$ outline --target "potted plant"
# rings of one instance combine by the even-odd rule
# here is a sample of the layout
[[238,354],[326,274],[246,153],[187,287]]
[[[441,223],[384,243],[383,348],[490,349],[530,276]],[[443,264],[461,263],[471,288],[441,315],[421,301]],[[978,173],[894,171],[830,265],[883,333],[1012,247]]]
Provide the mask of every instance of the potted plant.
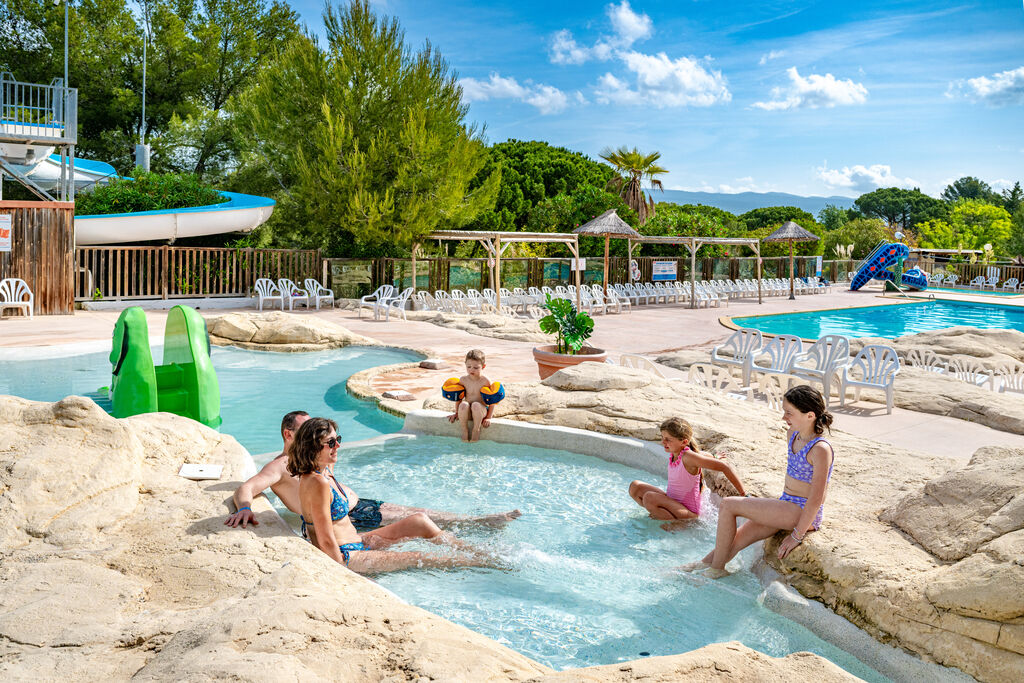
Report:
[[550,313],[538,321],[541,330],[546,333],[556,335],[556,344],[533,348],[533,354],[538,366],[540,378],[544,379],[560,369],[588,361],[604,362],[607,358],[606,351],[583,345],[593,332],[594,321],[587,313],[577,311],[572,301],[548,296],[544,307]]

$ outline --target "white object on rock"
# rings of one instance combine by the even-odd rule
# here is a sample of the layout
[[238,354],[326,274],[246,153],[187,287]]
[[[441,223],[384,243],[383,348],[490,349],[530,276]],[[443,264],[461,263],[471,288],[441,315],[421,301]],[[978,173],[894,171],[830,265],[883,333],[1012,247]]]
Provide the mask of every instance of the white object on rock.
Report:
[[442,369],[446,365],[444,361],[440,359],[436,358],[428,358],[423,360],[419,363],[419,367],[433,370]]
[[179,471],[179,476],[192,480],[216,480],[220,479],[224,465],[214,464],[189,464],[187,463],[182,465]]
[[415,399],[414,395],[407,391],[403,390],[391,390],[383,392],[382,397],[386,399],[392,399],[402,401],[410,401]]

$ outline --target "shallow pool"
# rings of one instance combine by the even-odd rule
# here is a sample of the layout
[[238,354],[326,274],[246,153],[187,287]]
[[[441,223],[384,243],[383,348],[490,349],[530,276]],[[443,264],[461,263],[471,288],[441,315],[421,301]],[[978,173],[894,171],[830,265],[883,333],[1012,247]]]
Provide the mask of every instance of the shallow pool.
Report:
[[[747,570],[713,583],[673,572],[669,568],[702,557],[713,544],[714,514],[676,534],[664,532],[627,495],[628,482],[640,478],[664,487],[664,478],[584,455],[483,441],[472,445],[441,437],[421,437],[340,451],[335,476],[362,495],[398,503],[466,513],[484,513],[519,508],[524,515],[501,529],[464,529],[458,535],[492,549],[510,562],[511,570],[414,570],[377,576],[375,580],[408,601],[490,637],[558,670],[689,651],[710,643],[734,640],[775,656],[808,649],[825,657],[866,680],[887,680],[849,654],[829,644],[801,626],[759,605],[760,582]],[[403,546],[435,549],[423,542]]]
[[[420,357],[412,352],[376,347],[356,347],[308,353],[277,353],[242,350],[230,347],[213,347],[211,356],[220,384],[223,423],[219,431],[233,435],[252,454],[281,451],[280,422],[283,415],[293,410],[301,410],[338,420],[344,440],[362,439],[400,430],[402,421],[377,409],[375,405],[351,397],[346,390],[346,381],[354,373],[370,367],[409,361]],[[109,411],[111,402],[97,390],[110,384],[111,369],[107,352],[69,357],[37,360],[0,361],[0,393],[45,401],[57,401],[71,394],[88,396]]]
[[852,337],[877,337],[894,338],[906,335],[958,326],[966,326],[978,328],[1012,329],[1024,332],[1024,307],[956,301],[931,301],[918,303],[861,307],[807,312],[733,318],[733,322],[740,327],[752,327],[771,334],[792,334],[807,339],[815,339],[826,334],[839,334]]

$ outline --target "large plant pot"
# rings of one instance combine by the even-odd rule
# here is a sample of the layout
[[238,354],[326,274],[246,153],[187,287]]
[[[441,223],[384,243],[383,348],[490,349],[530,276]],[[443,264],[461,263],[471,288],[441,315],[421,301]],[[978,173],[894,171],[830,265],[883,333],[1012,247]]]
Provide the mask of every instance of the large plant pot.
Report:
[[605,362],[608,355],[605,350],[591,347],[584,347],[576,354],[572,355],[556,353],[554,345],[547,345],[533,348],[533,354],[538,366],[539,375],[542,380],[548,377],[558,370],[585,362]]

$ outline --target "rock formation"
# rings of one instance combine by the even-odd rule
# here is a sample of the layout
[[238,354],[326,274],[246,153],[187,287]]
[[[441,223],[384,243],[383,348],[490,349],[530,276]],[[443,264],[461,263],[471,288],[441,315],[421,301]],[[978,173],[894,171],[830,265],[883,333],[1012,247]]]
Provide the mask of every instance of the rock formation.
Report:
[[345,327],[316,316],[306,316],[277,312],[239,312],[208,318],[207,325],[211,342],[218,345],[231,345],[246,349],[293,352],[338,348],[351,345],[380,346],[379,341],[350,332]]
[[[881,640],[911,650],[924,658],[959,668],[983,681],[1024,681],[1024,565],[1023,530],[1024,453],[1000,449],[981,449],[967,467],[955,459],[926,456],[843,433],[841,415],[830,439],[837,456],[826,505],[825,524],[783,561],[777,560],[775,540],[765,543],[765,558],[805,596],[816,598]],[[663,379],[645,371],[594,363],[585,363],[558,372],[542,382],[506,385],[506,399],[497,405],[495,416],[544,424],[569,426],[651,440],[659,438],[658,423],[671,415],[683,416],[692,426],[703,449],[727,454],[738,469],[748,491],[761,496],[778,497],[785,478],[785,428],[776,411],[678,380]],[[709,472],[707,483],[724,496],[735,493],[724,477]],[[444,409],[444,401],[433,397],[425,407]]]
[[[345,569],[293,534],[262,497],[253,504],[261,525],[243,530],[224,526],[227,503],[246,466],[246,453],[234,439],[171,414],[148,414],[116,421],[88,399],[73,396],[53,404],[0,396],[0,680],[161,680],[514,681],[559,679],[613,681],[645,676],[647,680],[685,680],[848,681],[853,678],[824,659],[803,652],[776,660],[734,643],[711,646],[688,654],[558,674],[489,639],[405,603],[372,582]],[[221,481],[194,482],[176,476],[181,463],[224,464]]]

